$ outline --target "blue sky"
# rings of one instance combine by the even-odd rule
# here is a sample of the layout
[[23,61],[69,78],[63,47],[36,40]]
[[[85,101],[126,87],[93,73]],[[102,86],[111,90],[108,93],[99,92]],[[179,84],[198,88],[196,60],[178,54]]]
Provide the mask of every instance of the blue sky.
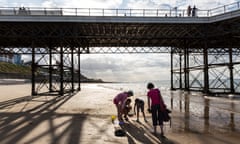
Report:
[[[92,54],[88,55],[81,55],[81,69],[82,73],[88,77],[93,78],[100,78],[107,81],[126,81],[128,82],[135,81],[166,80],[170,79],[170,56],[165,54],[125,54],[123,55],[119,54],[115,55],[111,54],[101,55]],[[195,6],[199,9],[205,10],[214,8],[239,1],[240,0],[0,0],[0,5],[3,7],[18,7],[22,6],[27,7],[42,7],[83,8],[107,8],[146,9],[150,8],[169,9],[174,7],[178,7],[180,9],[186,9],[188,5]]]

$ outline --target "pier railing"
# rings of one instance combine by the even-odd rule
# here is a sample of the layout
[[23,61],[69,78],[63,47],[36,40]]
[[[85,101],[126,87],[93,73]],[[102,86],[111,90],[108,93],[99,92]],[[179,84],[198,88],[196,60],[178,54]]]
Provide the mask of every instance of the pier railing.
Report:
[[[169,9],[112,9],[90,8],[52,8],[32,7],[0,7],[0,15],[33,15],[54,16],[120,16],[141,17],[188,17],[186,9],[178,9],[177,7]],[[240,2],[236,2],[230,4],[211,9],[207,10],[197,9],[196,11],[196,15],[194,16],[201,17],[209,17],[219,15],[238,10],[240,9]]]

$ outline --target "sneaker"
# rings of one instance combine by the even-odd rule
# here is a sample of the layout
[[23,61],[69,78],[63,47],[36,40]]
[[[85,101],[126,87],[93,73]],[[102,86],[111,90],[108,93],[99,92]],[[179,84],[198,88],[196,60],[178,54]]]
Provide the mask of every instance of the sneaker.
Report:
[[124,123],[125,122],[121,121],[120,120],[119,125],[123,125]]
[[155,136],[157,136],[157,133],[153,131],[150,133]]
[[123,121],[123,120],[122,116],[119,120],[119,121]]
[[162,133],[159,135],[163,138],[165,138],[164,133]]

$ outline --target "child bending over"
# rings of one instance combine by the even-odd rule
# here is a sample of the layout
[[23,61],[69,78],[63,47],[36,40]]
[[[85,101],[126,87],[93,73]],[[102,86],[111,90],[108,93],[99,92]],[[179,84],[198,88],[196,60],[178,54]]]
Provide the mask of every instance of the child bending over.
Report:
[[142,99],[136,98],[135,100],[134,109],[134,114],[136,114],[136,110],[135,109],[137,109],[137,120],[135,121],[139,122],[139,111],[141,110],[142,113],[144,118],[144,121],[147,122],[144,111],[144,101]]
[[126,121],[128,121],[128,116],[127,118],[128,114],[132,108],[130,104],[131,104],[131,99],[128,98],[125,102],[122,109],[122,112]]

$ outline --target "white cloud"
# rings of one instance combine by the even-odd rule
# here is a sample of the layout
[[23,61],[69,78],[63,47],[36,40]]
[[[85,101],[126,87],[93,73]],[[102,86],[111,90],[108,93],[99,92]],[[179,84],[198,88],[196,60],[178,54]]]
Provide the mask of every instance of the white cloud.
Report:
[[170,56],[165,54],[115,54],[97,55],[88,54],[84,55],[81,55],[81,67],[82,73],[89,77],[96,78],[100,78],[106,81],[128,81],[126,82],[132,81],[130,82],[134,81],[159,80],[165,80],[170,78]]
[[200,9],[209,9],[228,4],[233,3],[239,1],[237,0],[185,0],[0,0],[0,5],[6,7],[11,6],[15,6],[17,7],[21,6],[38,7],[59,7],[80,8],[135,8],[139,9],[156,8],[162,8],[167,9],[172,8],[176,6],[180,9],[185,9],[189,5],[195,5]]
[[129,3],[127,4],[127,8],[146,9],[150,8],[167,9],[175,7],[177,7],[180,9],[186,9],[188,5],[194,6],[195,4],[197,8],[206,10],[207,9],[212,9],[217,7],[220,6],[226,5],[232,3],[239,1],[237,0],[200,0],[129,0]]
[[122,2],[122,0],[63,0],[59,1],[55,0],[48,0],[43,3],[43,6],[56,6],[60,7],[75,8],[117,8]]

